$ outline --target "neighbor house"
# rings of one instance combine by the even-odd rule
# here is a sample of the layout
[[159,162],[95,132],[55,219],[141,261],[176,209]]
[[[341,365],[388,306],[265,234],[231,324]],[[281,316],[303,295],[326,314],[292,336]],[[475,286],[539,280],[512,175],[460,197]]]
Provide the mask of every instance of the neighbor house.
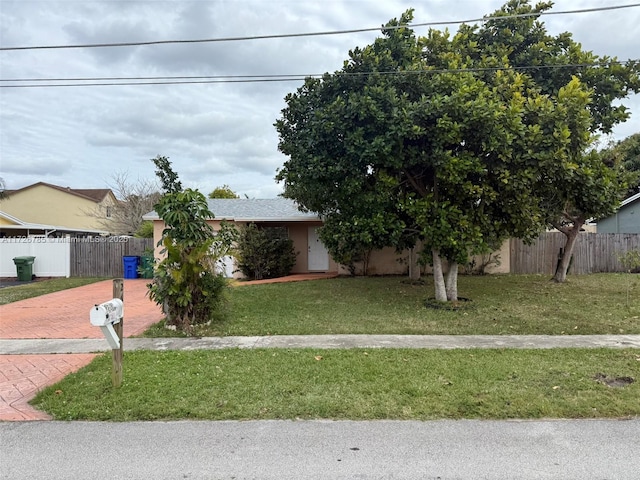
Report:
[[617,212],[610,216],[599,220],[597,223],[597,233],[640,233],[640,192],[622,201]]
[[59,225],[40,224],[36,223],[26,222],[5,212],[0,211],[0,238],[11,237],[30,237],[35,236],[48,238],[66,236],[100,236],[108,234],[108,231],[80,228],[75,228]]
[[[293,242],[297,260],[291,273],[304,273],[321,272],[349,274],[349,269],[335,262],[319,238],[318,230],[323,224],[322,219],[316,214],[309,212],[302,212],[294,201],[283,198],[273,199],[208,199],[208,207],[216,217],[208,222],[217,229],[223,219],[239,226],[254,223],[262,228],[276,227],[285,229],[288,236]],[[367,273],[371,275],[398,275],[407,274],[409,269],[409,250],[398,254],[392,247],[371,252]],[[165,224],[154,211],[142,217],[154,222],[154,241],[156,246],[161,239]],[[156,247],[156,258],[162,258],[161,247]],[[506,243],[506,249],[503,255],[508,259],[508,243]],[[502,267],[502,271],[508,271],[508,262]],[[360,264],[357,272],[362,273]],[[234,269],[230,268],[228,274]]]
[[63,229],[92,232],[108,232],[109,220],[114,208],[117,204],[117,200],[110,189],[73,189],[69,187],[63,187],[43,182],[39,182],[20,189],[5,191],[7,198],[0,199],[0,211],[24,223],[48,226],[54,226],[58,229]]

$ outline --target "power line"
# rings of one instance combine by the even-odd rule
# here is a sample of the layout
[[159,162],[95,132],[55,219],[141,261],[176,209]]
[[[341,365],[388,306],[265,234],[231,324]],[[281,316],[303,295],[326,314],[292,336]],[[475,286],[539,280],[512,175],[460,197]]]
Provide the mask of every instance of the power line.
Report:
[[[81,82],[83,83],[37,83],[10,85],[4,85],[0,84],[0,88],[32,88],[65,87],[127,86],[147,85],[182,85],[228,83],[256,83],[302,81],[308,78],[321,78],[326,74],[283,74],[281,75],[224,75],[202,76],[167,76],[145,77],[97,77],[22,79],[0,79],[0,82]],[[627,65],[633,63],[640,62],[640,58],[626,61],[613,61],[594,63],[568,64],[527,66],[482,67],[451,69],[425,69],[421,70],[350,72],[336,72],[335,75],[358,77],[373,75],[389,76],[410,75],[426,75],[450,73],[488,73],[507,70],[516,71],[550,69],[606,67],[616,65]]]
[[498,16],[489,16],[464,20],[443,21],[419,23],[415,24],[385,27],[380,27],[344,30],[287,34],[262,35],[256,36],[229,37],[202,39],[172,40],[165,40],[138,42],[104,43],[90,44],[25,46],[19,47],[0,47],[0,51],[39,50],[56,49],[101,48],[159,45],[168,44],[185,44],[242,41],[286,38],[309,37],[360,33],[384,30],[392,30],[404,28],[412,28],[430,26],[438,26],[480,22],[486,22],[494,20],[500,20],[531,17],[536,17],[544,15],[558,15],[599,12],[639,7],[640,3],[622,5],[552,12],[536,12],[521,14]]

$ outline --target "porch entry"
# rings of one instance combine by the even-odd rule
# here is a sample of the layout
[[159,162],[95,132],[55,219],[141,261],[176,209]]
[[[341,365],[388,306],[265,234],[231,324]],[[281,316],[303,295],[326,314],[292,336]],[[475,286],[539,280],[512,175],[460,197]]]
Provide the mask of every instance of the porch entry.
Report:
[[308,271],[328,271],[329,267],[329,255],[327,250],[319,238],[317,231],[319,227],[308,227]]

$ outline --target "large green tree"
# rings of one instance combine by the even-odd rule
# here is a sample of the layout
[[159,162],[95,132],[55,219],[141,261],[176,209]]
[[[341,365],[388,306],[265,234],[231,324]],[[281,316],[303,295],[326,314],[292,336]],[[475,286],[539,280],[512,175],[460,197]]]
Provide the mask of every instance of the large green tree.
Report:
[[[612,208],[622,181],[616,168],[610,168],[589,152],[593,133],[606,132],[629,116],[625,107],[613,102],[638,89],[638,63],[623,63],[582,50],[568,32],[551,37],[537,17],[552,6],[548,1],[531,6],[527,0],[512,0],[491,16],[498,17],[481,25],[463,25],[455,35],[432,29],[426,37],[416,37],[410,28],[401,28],[413,18],[410,10],[398,21],[391,21],[373,45],[352,50],[341,71],[310,81],[286,98],[287,106],[276,126],[280,135],[280,150],[290,157],[276,178],[285,183],[285,195],[297,200],[304,207],[325,215],[328,221],[322,237],[342,239],[342,246],[353,236],[375,246],[383,242],[396,246],[421,239],[433,265],[438,300],[453,299],[457,297],[457,263],[467,261],[469,254],[480,253],[508,235],[530,239],[546,225],[560,225],[566,233],[578,231],[584,218]],[[443,278],[442,257],[450,264],[447,281]],[[569,234],[565,254],[570,258],[572,244]]]
[[[627,108],[618,101],[640,90],[640,64],[636,61],[618,62],[617,58],[601,57],[583,49],[567,32],[554,36],[548,33],[543,23],[539,21],[539,15],[552,7],[552,2],[540,2],[532,6],[528,0],[510,0],[481,26],[462,26],[457,36],[460,40],[457,48],[470,59],[473,66],[490,68],[504,64],[527,71],[527,87],[538,89],[571,111],[572,121],[566,126],[563,134],[572,137],[567,156],[540,168],[539,181],[534,190],[540,197],[547,224],[560,230],[567,238],[554,280],[561,282],[565,280],[576,238],[586,219],[608,215],[616,208],[631,178],[620,168],[621,162],[611,161],[593,152],[594,134],[609,133],[614,126],[628,119],[629,113]],[[574,78],[580,81],[582,93],[576,91],[569,103],[560,98],[570,86]]]
[[[367,218],[367,227],[355,233],[373,232],[371,245],[408,246],[420,239],[434,269],[436,300],[457,300],[457,264],[468,261],[469,255],[484,252],[498,240],[513,235],[529,239],[539,231],[545,219],[533,190],[539,167],[568,156],[572,139],[564,133],[570,121],[567,108],[558,108],[558,102],[539,91],[527,75],[506,67],[485,76],[467,68],[476,66],[457,44],[466,44],[465,33],[450,39],[446,33],[432,31],[428,37],[417,37],[406,25],[412,20],[412,11],[388,23],[381,37],[368,47],[353,49],[341,70],[318,79],[307,79],[304,85],[286,97],[287,105],[276,125],[280,138],[279,149],[290,157],[276,177],[285,184],[284,195],[327,218],[324,237],[340,231],[332,227],[337,219],[346,225]],[[575,88],[568,92],[565,101],[581,92],[578,79]],[[449,264],[446,281],[442,259]]]

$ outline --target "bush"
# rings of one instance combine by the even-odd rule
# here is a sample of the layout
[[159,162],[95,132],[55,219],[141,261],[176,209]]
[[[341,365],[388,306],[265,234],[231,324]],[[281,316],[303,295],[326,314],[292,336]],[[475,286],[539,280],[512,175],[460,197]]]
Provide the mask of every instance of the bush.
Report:
[[217,272],[215,266],[216,261],[230,253],[236,237],[236,230],[224,222],[215,234],[206,221],[214,216],[208,209],[206,198],[202,193],[191,189],[183,190],[167,158],[158,156],[154,161],[157,167],[157,174],[162,179],[165,193],[154,207],[156,211],[166,224],[161,242],[166,256],[157,266],[153,283],[149,284],[149,292],[151,299],[161,306],[165,315],[167,324],[187,333],[191,333],[196,325],[209,323],[219,311],[227,283],[222,274]]
[[292,240],[288,238],[286,228],[261,228],[253,224],[249,224],[240,230],[237,246],[237,255],[238,267],[245,277],[252,279],[261,279],[281,277],[289,274],[296,262],[296,255]]
[[135,233],[134,236],[138,238],[153,238],[154,234],[154,226],[152,221],[143,221],[139,228]]

